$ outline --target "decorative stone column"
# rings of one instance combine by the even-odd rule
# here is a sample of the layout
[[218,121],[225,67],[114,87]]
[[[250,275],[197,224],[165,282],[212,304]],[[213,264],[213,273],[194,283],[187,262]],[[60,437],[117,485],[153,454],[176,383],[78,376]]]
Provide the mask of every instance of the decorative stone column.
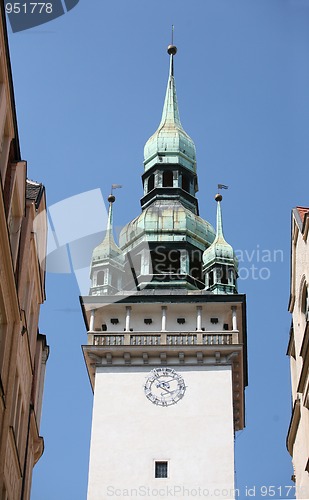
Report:
[[126,306],[126,314],[125,327],[125,331],[129,332],[130,330],[130,324],[131,310],[131,306]]
[[166,312],[167,308],[166,306],[162,306],[162,327],[161,329],[162,331],[166,331]]
[[237,331],[238,330],[237,323],[237,310],[236,306],[232,306],[232,327],[233,331]]
[[89,331],[94,331],[94,324],[95,310],[92,309],[91,312],[89,326]]
[[201,331],[202,329],[202,308],[201,306],[197,306],[197,331]]

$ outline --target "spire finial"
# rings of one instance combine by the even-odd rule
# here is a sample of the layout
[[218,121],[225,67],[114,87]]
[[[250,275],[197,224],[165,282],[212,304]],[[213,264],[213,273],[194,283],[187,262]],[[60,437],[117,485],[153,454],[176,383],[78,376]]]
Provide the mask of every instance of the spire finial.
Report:
[[174,44],[174,25],[172,25],[172,41],[171,45],[168,46],[167,51],[170,56],[170,76],[174,76],[174,75],[173,56],[176,55],[177,51],[177,47]]
[[108,197],[109,206],[108,215],[107,225],[106,232],[106,236],[109,237],[112,233],[112,205],[115,201],[115,196],[112,194],[111,193]]
[[218,194],[215,195],[215,199],[217,203],[217,233],[216,238],[223,237],[223,229],[222,218],[221,207],[220,203],[222,200],[222,195],[218,193]]

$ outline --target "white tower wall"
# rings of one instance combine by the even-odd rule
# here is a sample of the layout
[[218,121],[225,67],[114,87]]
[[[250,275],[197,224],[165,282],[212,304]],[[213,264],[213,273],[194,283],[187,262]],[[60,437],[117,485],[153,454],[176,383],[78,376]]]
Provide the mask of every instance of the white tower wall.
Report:
[[[183,377],[186,387],[184,397],[172,406],[164,407],[155,405],[145,396],[144,385],[153,366],[146,366],[113,366],[97,367],[96,372],[89,474],[88,500],[99,500],[109,498],[133,498],[152,497],[186,499],[194,496],[201,497],[234,498],[234,448],[232,370],[231,365],[221,366],[172,366]],[[155,461],[168,461],[168,478],[155,478]]]

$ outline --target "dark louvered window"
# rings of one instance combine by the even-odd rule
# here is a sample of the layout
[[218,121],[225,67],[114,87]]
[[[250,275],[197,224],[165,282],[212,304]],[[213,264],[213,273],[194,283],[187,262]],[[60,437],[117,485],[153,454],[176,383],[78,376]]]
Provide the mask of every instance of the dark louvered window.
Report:
[[155,463],[155,478],[167,478],[168,476],[168,462],[166,461],[158,461],[156,462]]

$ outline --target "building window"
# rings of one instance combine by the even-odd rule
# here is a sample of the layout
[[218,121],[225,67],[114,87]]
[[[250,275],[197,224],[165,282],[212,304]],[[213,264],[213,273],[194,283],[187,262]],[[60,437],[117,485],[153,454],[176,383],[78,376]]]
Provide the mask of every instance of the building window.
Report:
[[221,271],[221,284],[229,284],[228,277],[228,270],[226,266],[222,266]]
[[154,189],[154,174],[152,174],[148,179],[148,192],[149,192]]
[[99,271],[97,275],[97,286],[102,286],[104,283],[104,271]]
[[141,253],[137,254],[134,254],[130,252],[128,252],[126,258],[127,259],[125,263],[125,272],[124,276],[125,284],[131,286],[131,284],[135,283],[134,287],[135,286],[139,285],[138,284],[137,278],[140,276],[141,272]]
[[[308,312],[308,290],[306,282],[303,287],[301,298],[301,312],[307,316]],[[308,319],[307,317],[306,319]]]
[[168,476],[168,462],[166,461],[156,461],[155,464],[155,478],[167,478]]
[[181,270],[181,258],[180,251],[175,249],[169,249],[162,245],[158,246],[156,250],[151,251],[151,258],[152,264],[153,274],[158,275],[162,274],[162,278],[167,275],[174,274],[180,274]]
[[163,174],[163,187],[173,187],[173,172],[171,171],[164,171]]
[[214,282],[214,274],[213,270],[209,272],[209,280],[208,285],[209,287],[213,286]]
[[188,176],[184,174],[182,174],[182,189],[187,192],[190,192],[190,181]]
[[196,279],[201,281],[203,280],[202,273],[202,254],[200,250],[196,249],[191,252],[190,261],[190,273],[192,277]]

